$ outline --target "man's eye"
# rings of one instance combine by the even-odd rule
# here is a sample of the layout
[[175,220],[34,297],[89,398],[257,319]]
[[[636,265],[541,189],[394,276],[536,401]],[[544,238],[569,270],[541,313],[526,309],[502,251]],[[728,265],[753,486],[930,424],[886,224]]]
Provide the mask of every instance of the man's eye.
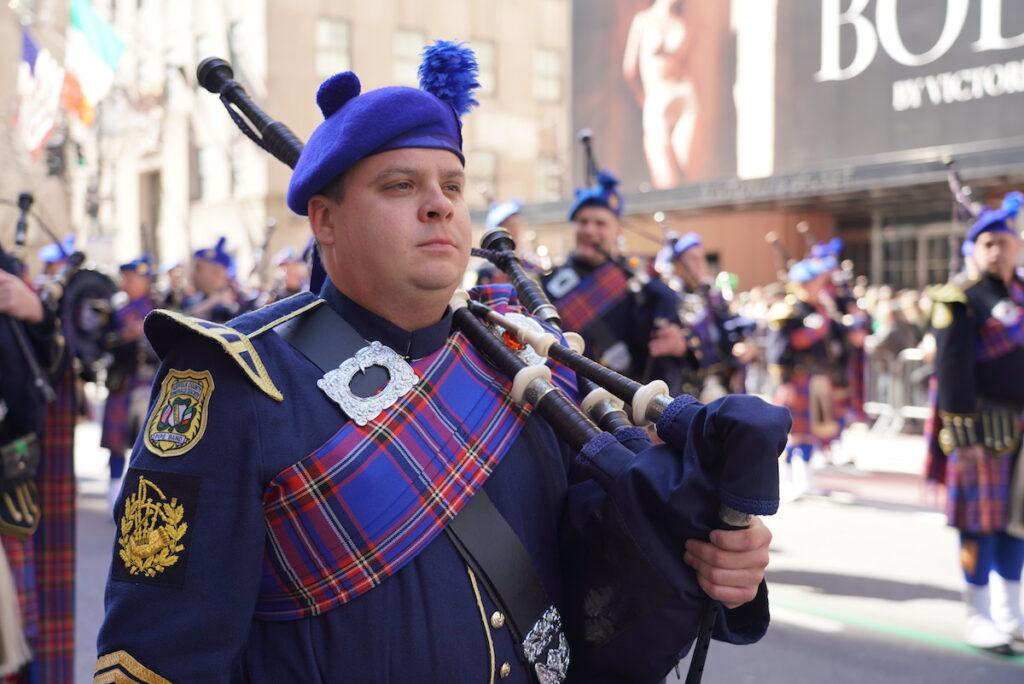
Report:
[[411,182],[407,181],[399,181],[388,185],[386,189],[391,190],[405,190],[413,188]]
[[458,194],[461,194],[462,190],[462,185],[455,183],[449,184],[445,186],[446,191]]

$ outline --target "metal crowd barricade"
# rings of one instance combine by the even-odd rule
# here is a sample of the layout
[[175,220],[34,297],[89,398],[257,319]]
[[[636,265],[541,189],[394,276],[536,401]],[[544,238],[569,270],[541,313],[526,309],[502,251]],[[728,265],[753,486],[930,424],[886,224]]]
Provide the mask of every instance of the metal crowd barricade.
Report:
[[917,348],[909,348],[901,351],[895,359],[891,357],[869,358],[866,367],[865,389],[866,393],[865,412],[875,419],[871,429],[879,433],[894,434],[902,432],[909,421],[922,424],[929,416],[928,383],[933,371],[933,365],[925,360],[925,353]]

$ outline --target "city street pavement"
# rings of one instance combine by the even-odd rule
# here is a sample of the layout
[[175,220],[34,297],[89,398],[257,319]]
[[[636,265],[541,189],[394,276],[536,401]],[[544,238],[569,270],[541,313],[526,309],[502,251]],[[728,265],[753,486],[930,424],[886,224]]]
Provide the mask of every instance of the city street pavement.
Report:
[[[713,641],[703,681],[712,684],[720,682],[863,684],[867,682],[999,683],[1024,682],[1024,655],[1004,659],[977,653],[960,643],[963,620],[955,533],[945,525],[936,493],[925,488],[919,477],[923,456],[919,437],[886,437],[851,430],[832,459],[849,463],[816,469],[813,483],[821,491],[785,505],[768,523],[774,535],[769,581],[773,621],[767,636],[755,646],[735,647]],[[102,590],[110,558],[114,527],[106,508],[106,452],[98,448],[99,426],[86,422],[76,432],[76,467],[79,478],[78,578],[76,632],[78,682],[90,682],[96,633],[102,616]],[[687,663],[682,662],[679,677],[671,676],[669,682],[684,681]]]

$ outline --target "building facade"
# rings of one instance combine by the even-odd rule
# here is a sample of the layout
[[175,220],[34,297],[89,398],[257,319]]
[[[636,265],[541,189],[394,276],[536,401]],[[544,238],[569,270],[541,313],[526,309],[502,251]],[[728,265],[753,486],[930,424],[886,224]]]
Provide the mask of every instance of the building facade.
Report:
[[270,275],[269,258],[283,246],[303,247],[309,235],[306,220],[291,213],[284,202],[290,171],[240,134],[216,97],[197,86],[194,68],[206,56],[220,56],[233,64],[236,78],[267,113],[289,126],[300,139],[306,139],[321,119],[313,98],[321,80],[347,68],[358,73],[364,90],[398,83],[414,85],[422,47],[439,38],[468,42],[477,52],[481,72],[480,107],[466,117],[464,133],[469,180],[467,199],[478,210],[493,198],[520,197],[532,203],[562,199],[567,175],[570,4],[569,0],[527,0],[516,4],[491,0],[449,0],[427,3],[410,0],[382,0],[373,3],[318,0],[141,0],[132,3],[94,0],[96,12],[110,21],[126,45],[113,89],[100,105],[94,127],[71,127],[84,161],[70,180],[67,193],[72,223],[91,242],[97,259],[111,264],[146,250],[164,263],[179,260],[225,236],[236,258],[239,279]]

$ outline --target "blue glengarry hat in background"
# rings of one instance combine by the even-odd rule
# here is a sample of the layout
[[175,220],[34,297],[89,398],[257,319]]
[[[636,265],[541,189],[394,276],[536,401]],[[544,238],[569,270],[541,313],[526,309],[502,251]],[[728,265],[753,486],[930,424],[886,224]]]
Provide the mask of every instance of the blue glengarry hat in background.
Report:
[[843,248],[843,242],[841,238],[836,237],[826,242],[819,242],[812,246],[810,254],[811,257],[822,259],[831,257],[837,260]]
[[485,222],[485,228],[490,229],[497,228],[509,218],[520,213],[524,205],[521,200],[513,198],[507,201],[498,203],[492,203],[488,211]]
[[75,250],[75,236],[69,233],[61,242],[57,242],[46,245],[38,250],[37,255],[40,261],[45,264],[53,264],[67,259]]
[[673,249],[673,253],[675,258],[682,256],[685,252],[695,247],[703,245],[700,236],[694,232],[688,232],[677,239],[674,244]]
[[598,206],[612,211],[617,217],[621,217],[623,208],[623,199],[618,190],[619,180],[610,172],[603,170],[597,173],[597,182],[594,186],[576,189],[574,200],[569,213],[569,220],[573,221],[581,208],[588,206]]
[[827,273],[829,269],[826,260],[810,257],[797,262],[791,266],[788,273],[788,277],[791,282],[800,284],[808,282]]
[[151,278],[155,277],[156,271],[153,266],[150,256],[145,254],[137,258],[119,265],[119,272],[124,273],[134,273]]
[[213,247],[198,250],[194,252],[193,257],[194,259],[218,264],[230,270],[233,265],[233,260],[230,254],[225,250],[226,242],[226,238],[222,236]]
[[995,210],[991,209],[985,209],[979,216],[968,232],[965,239],[968,242],[973,243],[982,233],[989,232],[1000,232],[1016,234],[1014,229],[1009,225],[1008,220],[1012,220],[1016,214],[1011,213],[1004,209]]
[[425,148],[449,150],[464,164],[460,117],[477,104],[471,95],[477,86],[478,67],[474,53],[468,47],[449,41],[438,41],[425,49],[419,71],[420,89],[401,86],[385,87],[362,94],[359,78],[351,71],[335,74],[319,87],[316,100],[325,120],[317,127],[304,147],[289,184],[286,203],[297,214],[306,216],[309,198],[320,192],[362,159],[381,152],[404,148]]

